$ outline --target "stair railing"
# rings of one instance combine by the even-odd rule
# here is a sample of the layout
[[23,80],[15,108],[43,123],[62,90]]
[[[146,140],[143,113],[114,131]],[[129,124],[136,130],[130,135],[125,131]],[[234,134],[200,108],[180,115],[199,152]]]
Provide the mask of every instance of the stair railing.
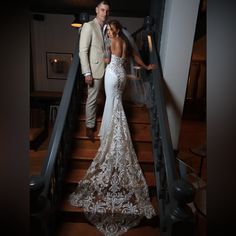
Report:
[[149,107],[151,121],[152,141],[153,146],[154,164],[158,200],[161,236],[190,236],[194,235],[195,225],[195,220],[192,210],[189,208],[188,203],[192,202],[194,198],[194,190],[193,186],[179,175],[176,166],[176,159],[174,153],[171,137],[167,113],[165,97],[163,87],[163,77],[161,64],[154,37],[154,33],[150,31],[148,34],[149,35],[150,51],[150,63],[158,64],[158,68],[147,75],[150,85],[151,106]]
[[[71,151],[72,137],[77,118],[79,96],[77,86],[77,75],[80,75],[79,67],[78,46],[78,39],[73,54],[73,58],[69,70],[66,83],[64,89],[59,108],[50,139],[46,157],[44,160],[43,166],[41,171],[41,175],[35,176],[31,176],[30,183],[30,201],[31,231],[31,235],[38,236],[36,235],[45,236],[54,235],[56,228],[56,213],[62,192],[63,181]],[[79,33],[78,38],[79,40]]]

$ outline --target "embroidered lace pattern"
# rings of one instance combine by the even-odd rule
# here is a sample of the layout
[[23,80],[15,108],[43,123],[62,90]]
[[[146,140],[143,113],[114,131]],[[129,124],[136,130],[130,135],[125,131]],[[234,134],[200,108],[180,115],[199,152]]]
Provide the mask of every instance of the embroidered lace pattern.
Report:
[[118,84],[114,88],[115,97],[114,95],[112,116],[108,127],[104,135],[97,153],[86,174],[83,179],[79,182],[75,192],[71,194],[69,200],[72,205],[83,208],[86,216],[90,222],[94,224],[105,236],[117,236],[122,234],[132,227],[136,226],[144,216],[150,218],[154,216],[155,212],[150,202],[148,187],[135,153],[132,142],[128,125],[122,103],[122,93],[125,81],[125,72],[123,68],[124,59],[118,57],[112,56],[112,60],[109,65],[110,69],[114,74]]

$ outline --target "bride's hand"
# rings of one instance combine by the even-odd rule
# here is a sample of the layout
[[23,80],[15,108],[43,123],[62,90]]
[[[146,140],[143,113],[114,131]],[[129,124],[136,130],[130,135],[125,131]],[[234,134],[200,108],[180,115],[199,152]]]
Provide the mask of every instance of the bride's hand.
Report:
[[155,64],[149,64],[146,69],[148,70],[152,70],[157,68],[157,65]]
[[110,59],[108,58],[104,58],[104,60],[105,64],[109,64],[110,63]]

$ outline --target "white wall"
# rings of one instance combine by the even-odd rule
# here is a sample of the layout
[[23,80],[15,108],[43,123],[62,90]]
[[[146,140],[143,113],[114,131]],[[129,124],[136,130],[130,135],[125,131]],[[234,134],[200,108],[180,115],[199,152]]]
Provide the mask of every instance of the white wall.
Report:
[[178,149],[178,145],[181,121],[185,97],[188,76],[192,50],[197,17],[199,2],[199,0],[166,0],[161,41],[160,54],[161,64],[162,64],[164,80],[166,84],[166,88],[167,110],[173,145],[174,149]]
[[[43,14],[46,20],[42,21],[37,21],[32,19],[31,28],[32,32],[33,64],[33,68],[34,84],[35,90],[46,91],[63,91],[64,86],[66,80],[51,79],[47,79],[46,56],[46,52],[72,53],[74,49],[76,42],[77,29],[70,26],[70,24],[74,19],[73,15],[47,14]],[[121,24],[128,29],[131,33],[135,31],[141,27],[143,23],[143,18],[114,17],[112,17],[120,21]],[[90,16],[90,19],[92,19],[96,16]]]
[[35,90],[48,91],[62,91],[64,87],[65,80],[47,79],[46,60],[46,52],[72,53],[75,46],[75,43],[77,31],[72,27],[70,27],[70,23],[72,22],[74,17],[69,15],[64,15],[44,14],[45,20],[43,21],[37,21],[32,19],[31,30],[32,28],[32,44],[33,62],[34,82]]

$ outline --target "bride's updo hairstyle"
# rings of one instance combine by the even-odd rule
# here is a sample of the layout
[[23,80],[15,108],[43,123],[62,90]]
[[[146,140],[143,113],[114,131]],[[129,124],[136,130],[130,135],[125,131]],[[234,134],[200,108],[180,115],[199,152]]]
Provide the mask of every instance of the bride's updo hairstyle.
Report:
[[122,30],[123,27],[122,26],[118,20],[113,19],[111,20],[110,20],[106,23],[109,25],[115,27],[115,29],[119,31],[118,34],[125,42],[126,44],[126,49],[127,49],[126,51],[127,55],[125,56],[129,57],[132,56],[132,47],[128,39],[124,34]]

